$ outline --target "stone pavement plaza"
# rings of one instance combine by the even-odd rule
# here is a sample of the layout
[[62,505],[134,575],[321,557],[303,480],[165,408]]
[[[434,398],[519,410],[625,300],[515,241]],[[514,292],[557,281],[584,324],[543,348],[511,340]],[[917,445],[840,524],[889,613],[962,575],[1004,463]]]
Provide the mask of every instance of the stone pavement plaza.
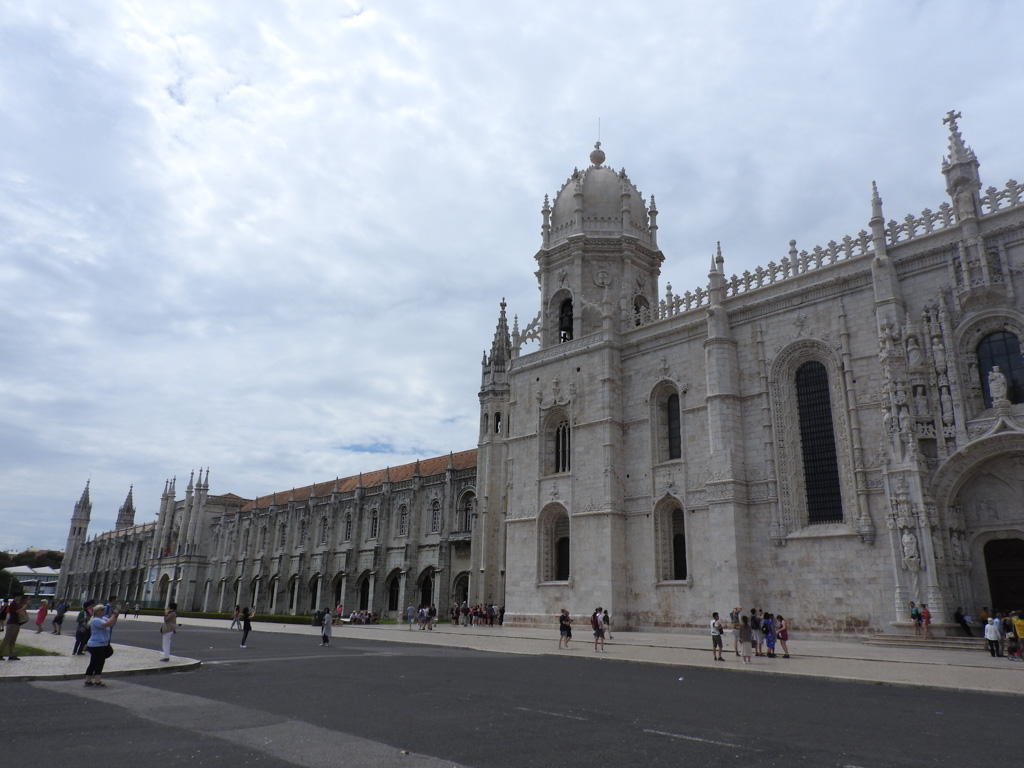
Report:
[[[589,629],[580,628],[569,651],[558,650],[558,630],[515,627],[455,627],[443,622],[434,631],[408,630],[404,625],[354,626],[334,627],[334,638],[445,646],[501,653],[595,658],[609,662],[638,662],[683,667],[712,667],[741,674],[795,675],[840,680],[1024,696],[1024,664],[991,657],[981,644],[977,650],[950,650],[909,645],[897,647],[868,645],[855,640],[801,640],[798,633],[790,642],[791,659],[754,658],[752,665],[745,665],[732,653],[731,637],[727,635],[725,662],[713,662],[710,637],[700,633],[620,632],[606,643],[606,653],[595,653]],[[63,654],[59,656],[23,656],[19,662],[0,662],[0,681],[83,678],[89,656],[70,657],[74,635],[35,634],[23,631],[18,642]],[[115,644],[115,654],[106,664],[104,677],[176,671],[197,667],[201,661],[174,655],[169,663],[160,663],[159,636],[154,632],[153,650]],[[319,638],[314,628],[307,625],[255,622],[253,633],[269,632],[302,635],[311,643]],[[227,620],[185,619],[179,621],[183,633],[191,626],[229,630]],[[159,623],[159,617],[122,617],[121,621]]]

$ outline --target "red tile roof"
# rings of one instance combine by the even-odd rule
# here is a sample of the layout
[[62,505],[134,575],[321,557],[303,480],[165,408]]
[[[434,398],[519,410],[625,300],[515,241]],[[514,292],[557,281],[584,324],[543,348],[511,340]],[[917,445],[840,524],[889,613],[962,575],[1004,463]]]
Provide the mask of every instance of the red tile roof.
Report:
[[240,508],[243,513],[277,504],[284,504],[291,500],[302,502],[312,497],[326,497],[335,492],[343,493],[355,490],[361,484],[363,488],[371,488],[382,485],[387,476],[392,483],[412,479],[416,473],[423,477],[441,474],[445,472],[450,462],[455,471],[477,467],[477,450],[473,449],[397,466],[291,489],[280,491],[270,495],[260,496]]

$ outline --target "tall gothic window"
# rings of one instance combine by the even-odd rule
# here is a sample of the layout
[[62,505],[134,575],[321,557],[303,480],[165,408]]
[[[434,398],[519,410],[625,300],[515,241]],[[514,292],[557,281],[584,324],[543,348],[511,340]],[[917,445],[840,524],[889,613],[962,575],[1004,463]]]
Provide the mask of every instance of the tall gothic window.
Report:
[[436,500],[432,502],[431,512],[430,532],[434,533],[441,531],[441,507],[439,501]]
[[569,517],[565,509],[559,506],[542,515],[542,522],[540,528],[540,574],[543,581],[568,581],[571,573],[571,542]]
[[351,541],[352,533],[353,521],[351,512],[346,514],[344,525],[344,541]]
[[409,531],[409,516],[407,507],[401,506],[399,514],[399,536],[407,536]]
[[378,512],[375,508],[371,513],[369,537],[371,539],[375,539],[378,537],[379,527],[379,516]]
[[1005,331],[999,331],[985,336],[978,344],[976,352],[985,407],[992,407],[992,396],[989,390],[988,376],[997,365],[1006,379],[1007,389],[1007,397],[1011,403],[1024,403],[1024,362],[1018,337],[1012,333]]
[[287,529],[286,523],[282,522],[279,528],[279,532],[278,549],[282,551],[285,546]]
[[672,580],[686,580],[688,576],[685,531],[685,523],[684,512],[680,509],[675,509],[671,515],[672,535]]
[[827,371],[820,362],[812,361],[803,364],[797,369],[796,376],[797,403],[809,524],[843,522],[843,515],[838,464]]
[[471,496],[464,501],[460,522],[460,530],[467,532],[472,531],[473,516],[472,514],[474,498]]
[[260,551],[265,551],[267,546],[268,529],[266,525],[261,527],[260,536],[260,542],[259,547]]
[[554,464],[552,468],[554,473],[570,472],[570,460],[571,438],[570,426],[567,419],[557,423],[554,429],[554,433],[553,460]]
[[680,402],[678,394],[673,393],[667,398],[666,405],[666,424],[668,432],[668,456],[669,460],[681,458],[681,435],[680,412]]
[[321,522],[320,543],[321,546],[325,546],[328,541],[328,534],[329,528],[328,517],[323,517]]
[[307,534],[307,523],[304,519],[300,525],[299,547],[304,548],[306,544]]

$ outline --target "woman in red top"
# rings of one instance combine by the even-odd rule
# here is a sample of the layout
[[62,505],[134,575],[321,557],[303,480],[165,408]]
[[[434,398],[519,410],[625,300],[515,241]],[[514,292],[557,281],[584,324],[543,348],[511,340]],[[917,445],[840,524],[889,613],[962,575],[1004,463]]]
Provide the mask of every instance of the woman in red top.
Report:
[[923,625],[923,639],[927,639],[928,637],[931,618],[932,617],[926,603],[921,603],[921,617]]

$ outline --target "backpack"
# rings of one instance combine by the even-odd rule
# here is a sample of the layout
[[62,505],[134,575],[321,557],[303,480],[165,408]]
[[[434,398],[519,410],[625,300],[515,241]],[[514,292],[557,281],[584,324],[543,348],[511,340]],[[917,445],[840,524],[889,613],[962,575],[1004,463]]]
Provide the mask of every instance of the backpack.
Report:
[[773,626],[771,622],[765,619],[762,623],[761,629],[763,633],[766,637],[772,634]]
[[318,611],[314,614],[313,621],[313,626],[323,626],[324,620],[324,615],[323,611]]
[[598,631],[599,627],[597,615],[596,613],[591,616],[591,625],[593,630]]

